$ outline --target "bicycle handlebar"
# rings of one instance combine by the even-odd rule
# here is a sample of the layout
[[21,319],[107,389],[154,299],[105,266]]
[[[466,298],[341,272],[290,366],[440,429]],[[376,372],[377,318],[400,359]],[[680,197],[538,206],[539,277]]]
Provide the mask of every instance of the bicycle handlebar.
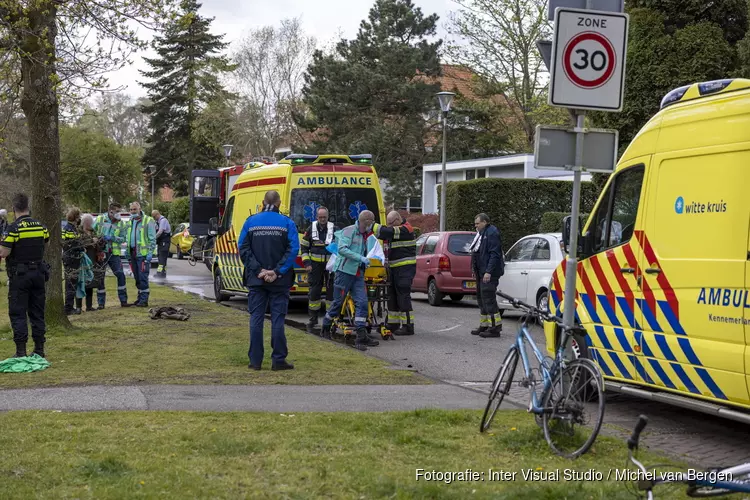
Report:
[[630,438],[628,439],[627,443],[629,450],[638,449],[640,435],[647,425],[649,419],[644,415],[640,415],[637,423]]
[[498,290],[497,295],[503,298],[512,304],[516,308],[522,308],[528,310],[529,312],[539,316],[548,321],[555,322],[561,325],[561,323],[558,317],[549,314],[541,310],[536,307],[526,303],[518,299],[499,291]]

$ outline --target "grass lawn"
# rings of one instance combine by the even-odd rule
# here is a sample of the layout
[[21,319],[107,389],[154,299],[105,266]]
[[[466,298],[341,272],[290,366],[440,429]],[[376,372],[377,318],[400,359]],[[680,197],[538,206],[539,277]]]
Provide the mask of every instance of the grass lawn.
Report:
[[[12,412],[0,415],[0,474],[3,498],[47,497],[51,492],[57,498],[357,498],[388,498],[627,499],[633,498],[625,482],[605,479],[610,470],[626,468],[627,450],[624,442],[600,436],[591,451],[576,461],[565,460],[549,452],[541,430],[524,411],[508,411],[497,414],[491,435],[479,434],[480,412],[423,410],[410,412],[359,414],[299,414],[147,412],[96,413]],[[484,480],[447,482],[416,480],[416,469],[459,472],[469,469],[485,474]],[[565,480],[565,469],[583,473],[592,469],[605,475],[602,481]],[[527,468],[537,472],[560,472],[560,481],[525,481],[522,472]],[[489,481],[489,469],[516,472],[515,481]],[[642,452],[639,457],[648,465],[665,462],[664,457]],[[674,489],[667,492],[667,498],[683,498]]]
[[[248,370],[249,318],[248,313],[212,303],[167,287],[151,284],[150,306],[182,306],[193,315],[188,321],[152,320],[145,308],[120,308],[114,278],[107,278],[107,309],[70,317],[74,326],[72,330],[54,329],[48,331],[46,349],[51,366],[44,371],[28,374],[0,374],[0,388],[9,388],[109,384],[279,384],[302,385],[359,384],[411,384],[430,383],[425,377],[406,371],[389,369],[387,363],[361,354],[351,348],[318,339],[292,328],[286,327],[290,362],[296,364],[293,371],[271,372],[270,321],[266,321],[265,350],[266,358],[261,372]],[[15,348],[7,314],[7,292],[2,292],[0,299],[0,360],[12,356]],[[128,278],[128,295],[131,302],[135,300],[136,292],[133,280]]]

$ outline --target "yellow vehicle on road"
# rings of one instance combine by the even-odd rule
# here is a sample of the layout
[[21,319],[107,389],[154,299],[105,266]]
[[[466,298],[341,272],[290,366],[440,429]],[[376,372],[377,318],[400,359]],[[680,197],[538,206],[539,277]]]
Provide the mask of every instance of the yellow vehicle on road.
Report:
[[[605,376],[607,388],[702,411],[750,423],[750,401],[750,197],[747,190],[750,185],[750,80],[729,79],[690,85],[673,90],[662,100],[661,109],[638,133],[620,159],[580,235],[582,256],[577,268],[575,318],[589,335],[578,339],[577,353],[595,360]],[[553,274],[549,297],[551,312],[561,312],[566,273],[564,260]],[[561,335],[554,324],[545,324],[547,350],[552,355]],[[570,234],[563,235],[567,246]]]
[[[280,193],[282,202],[280,211],[295,222],[300,238],[316,216],[317,208],[323,206],[329,209],[329,220],[341,228],[354,224],[362,210],[371,210],[375,215],[376,222],[382,223],[385,219],[384,203],[378,177],[370,155],[307,155],[293,154],[274,164],[249,164],[233,185],[220,222],[215,229],[214,262],[212,268],[216,301],[226,300],[233,295],[245,295],[247,291],[243,284],[244,267],[239,257],[238,237],[245,220],[250,216],[262,210],[262,201],[266,191],[275,190]],[[193,172],[194,190],[191,201],[194,213],[204,210],[201,204],[205,202],[205,214],[209,209],[207,200],[215,197],[200,198],[202,192],[218,193],[219,174],[205,170]],[[290,292],[292,296],[306,297],[308,292],[307,274],[299,256],[295,265],[295,280]],[[368,276],[385,276],[385,270],[380,262],[373,260],[373,264],[368,270]],[[216,197],[216,213],[218,214],[218,197]]]

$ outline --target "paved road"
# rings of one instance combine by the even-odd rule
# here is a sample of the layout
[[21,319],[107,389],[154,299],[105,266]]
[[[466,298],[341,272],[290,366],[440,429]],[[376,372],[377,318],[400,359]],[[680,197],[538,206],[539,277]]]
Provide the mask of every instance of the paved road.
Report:
[[[371,349],[366,353],[400,366],[412,368],[429,377],[482,392],[489,392],[489,386],[518,326],[512,315],[506,316],[504,323],[505,333],[501,339],[482,339],[470,335],[469,331],[477,325],[479,311],[474,303],[466,298],[457,304],[447,300],[441,308],[428,305],[425,295],[414,293],[413,298],[416,320],[416,335],[409,337],[397,337],[395,341],[381,342],[380,346]],[[712,466],[750,461],[750,429],[746,425],[688,410],[620,394],[609,394],[607,401],[605,423],[608,432],[620,435],[623,429],[632,429],[640,413],[649,415],[650,423],[644,437],[644,444],[661,449],[701,466]],[[213,289],[210,275],[204,265],[189,266],[187,262],[173,259],[169,262],[169,277],[166,283],[176,288],[212,299]],[[292,301],[287,319],[301,323],[307,320],[305,302]],[[528,400],[525,391],[518,387],[512,393],[521,407],[527,407],[522,402]],[[544,344],[541,328],[534,328],[532,336],[541,348]],[[245,299],[232,299],[226,305],[242,309],[246,308]]]
[[23,410],[94,411],[129,410],[230,411],[293,412],[313,411],[318,412],[356,412],[405,411],[428,408],[455,409],[482,409],[486,401],[483,395],[451,385],[436,384],[432,385],[328,386],[214,386],[161,385],[157,386],[93,386],[62,388],[7,390],[1,392],[0,411]]

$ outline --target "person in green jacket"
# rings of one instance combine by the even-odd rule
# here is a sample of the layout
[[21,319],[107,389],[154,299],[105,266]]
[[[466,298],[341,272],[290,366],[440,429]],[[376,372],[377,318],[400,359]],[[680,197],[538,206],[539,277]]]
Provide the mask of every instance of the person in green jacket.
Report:
[[368,252],[367,245],[367,239],[372,233],[372,228],[375,222],[374,213],[368,210],[363,210],[359,215],[357,223],[347,227],[336,233],[336,240],[338,244],[338,254],[334,267],[334,289],[333,300],[324,317],[321,336],[325,338],[331,338],[331,328],[333,321],[340,313],[344,299],[349,292],[355,304],[355,323],[356,333],[355,348],[364,352],[369,347],[380,345],[378,341],[368,336],[367,332],[368,300],[364,277],[366,268],[370,266],[370,260],[366,256]]
[[136,285],[139,292],[137,301],[131,305],[137,307],[148,307],[148,301],[150,293],[149,286],[149,275],[154,251],[156,247],[156,224],[153,218],[143,213],[139,202],[132,202],[130,206],[131,220],[125,225],[125,238],[131,269],[136,280]]
[[[119,300],[122,307],[129,307],[127,300],[127,295],[125,274],[123,270],[121,245],[125,242],[125,223],[121,219],[120,213],[122,206],[117,203],[110,203],[108,212],[97,216],[94,223],[94,230],[97,237],[104,241],[105,266],[110,268],[117,280],[117,291]],[[99,309],[104,309],[106,302],[106,290],[102,288],[98,290],[97,296],[98,306]]]

